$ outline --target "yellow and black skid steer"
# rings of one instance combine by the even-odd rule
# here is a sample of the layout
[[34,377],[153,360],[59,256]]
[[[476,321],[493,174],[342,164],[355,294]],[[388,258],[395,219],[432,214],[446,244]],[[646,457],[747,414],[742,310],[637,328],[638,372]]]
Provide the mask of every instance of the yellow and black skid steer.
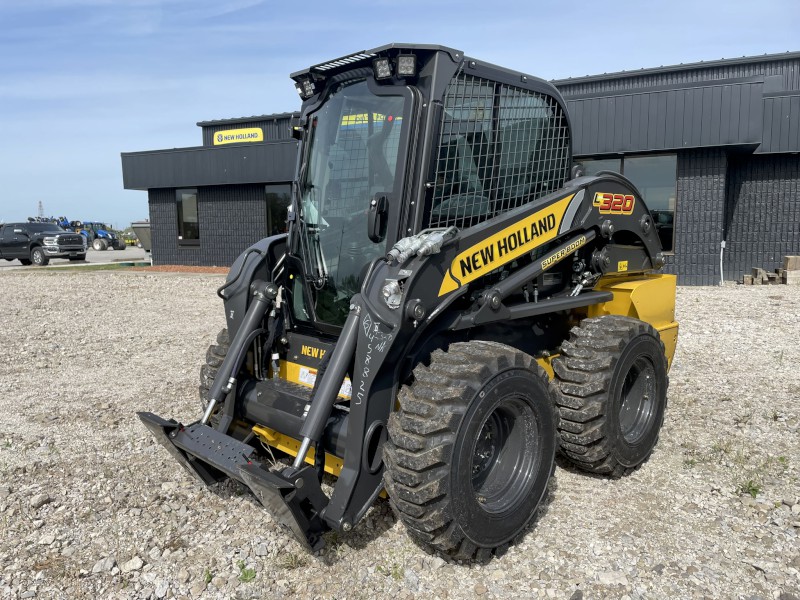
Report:
[[[301,143],[287,233],[258,241],[237,259],[220,291],[228,326],[209,349],[201,373],[202,418],[187,425],[149,413],[138,414],[146,426],[181,464],[207,485],[232,477],[247,486],[264,506],[313,551],[322,547],[326,530],[350,531],[385,490],[394,511],[415,540],[448,556],[483,561],[504,550],[528,527],[545,493],[558,450],[582,470],[619,477],[642,464],[652,453],[664,418],[669,370],[677,339],[674,276],[659,273],[664,263],[656,226],[641,194],[630,181],[611,171],[584,177],[572,163],[570,124],[564,102],[555,87],[538,78],[466,57],[459,50],[435,45],[392,44],[327,61],[291,75],[304,104],[292,132]],[[320,484],[325,471],[336,477],[330,495]],[[288,458],[283,466],[271,467],[270,454]]]

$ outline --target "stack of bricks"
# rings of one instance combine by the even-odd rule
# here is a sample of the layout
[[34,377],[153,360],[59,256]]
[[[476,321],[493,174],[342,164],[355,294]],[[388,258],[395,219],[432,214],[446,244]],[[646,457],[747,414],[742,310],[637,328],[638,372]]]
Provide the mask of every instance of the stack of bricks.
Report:
[[775,269],[775,272],[768,272],[761,268],[752,268],[752,275],[744,275],[741,282],[746,285],[758,285],[779,284],[800,285],[800,256],[784,256],[783,268]]

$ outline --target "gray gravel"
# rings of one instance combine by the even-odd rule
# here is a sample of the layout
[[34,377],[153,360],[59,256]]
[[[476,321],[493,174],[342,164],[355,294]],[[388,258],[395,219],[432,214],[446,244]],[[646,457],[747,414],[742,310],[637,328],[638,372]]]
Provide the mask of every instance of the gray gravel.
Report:
[[680,288],[678,309],[681,331],[663,434],[652,459],[626,479],[611,481],[578,473],[559,462],[552,485],[551,500],[523,542],[486,566],[457,565],[428,554],[412,543],[383,500],[350,535],[328,535],[328,550],[310,557],[237,485],[208,490],[189,477],[145,431],[133,412],[143,409],[188,420],[198,417],[197,376],[206,348],[223,324],[221,305],[214,292],[222,277],[117,273],[7,272],[0,274],[0,474],[0,598],[269,598],[288,595],[319,598],[669,598],[800,599],[800,350],[800,286]]

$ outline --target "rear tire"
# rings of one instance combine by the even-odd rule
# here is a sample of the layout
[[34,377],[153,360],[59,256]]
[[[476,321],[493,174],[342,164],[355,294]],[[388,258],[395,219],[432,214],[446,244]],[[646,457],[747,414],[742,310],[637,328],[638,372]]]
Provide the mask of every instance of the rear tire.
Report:
[[618,477],[627,474],[647,460],[657,442],[667,403],[667,359],[658,332],[650,325],[634,318],[610,315],[585,320],[571,330],[570,339],[562,344],[562,354],[552,362],[560,390],[558,401],[560,417],[559,430],[562,451],[574,465],[586,471]]
[[228,331],[226,328],[221,330],[217,336],[217,344],[210,345],[207,351],[205,364],[201,367],[200,374],[200,384],[198,389],[202,409],[204,412],[208,405],[210,391],[219,368],[226,356],[230,345]]
[[96,238],[92,243],[92,248],[97,251],[103,251],[107,249],[107,244],[104,240],[100,238]]
[[452,343],[447,352],[438,350],[432,353],[430,367],[418,366],[414,371],[415,382],[401,389],[399,395],[400,409],[391,415],[388,423],[389,437],[383,452],[385,466],[384,481],[393,509],[412,537],[424,544],[456,559],[484,561],[505,550],[524,530],[535,515],[553,470],[556,445],[555,389],[544,372],[531,357],[511,347],[491,342]]

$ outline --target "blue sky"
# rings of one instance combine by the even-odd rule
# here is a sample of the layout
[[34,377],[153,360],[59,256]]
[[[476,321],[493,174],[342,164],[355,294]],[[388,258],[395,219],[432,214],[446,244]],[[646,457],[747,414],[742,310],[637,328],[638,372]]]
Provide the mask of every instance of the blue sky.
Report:
[[448,5],[427,0],[299,2],[179,0],[0,0],[0,221],[22,220],[36,213],[41,200],[46,214],[109,222],[121,227],[148,216],[146,192],[123,190],[119,152],[201,145],[201,133],[196,121],[295,110],[300,104],[288,73],[334,57],[394,41],[443,44],[461,49],[468,55],[550,79],[714,59],[800,50],[800,2],[796,0],[726,1],[686,0],[553,1],[543,0],[461,2]]

